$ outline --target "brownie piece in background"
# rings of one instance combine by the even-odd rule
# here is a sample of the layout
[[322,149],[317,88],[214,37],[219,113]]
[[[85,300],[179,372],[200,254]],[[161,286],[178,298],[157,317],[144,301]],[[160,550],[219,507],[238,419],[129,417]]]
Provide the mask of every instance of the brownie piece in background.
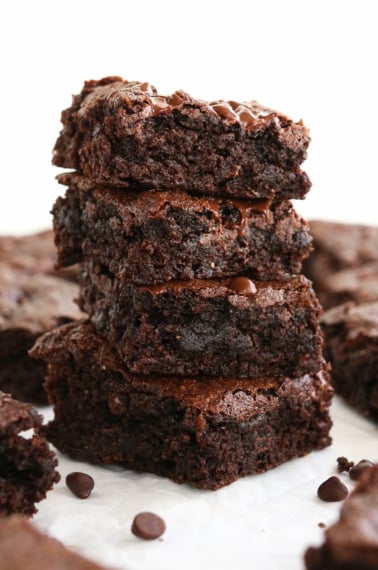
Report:
[[222,198],[217,200],[204,197],[195,197],[179,191],[162,192],[150,191],[136,193],[102,187],[79,175],[65,174],[58,177],[61,183],[69,186],[64,198],[58,198],[53,208],[55,237],[58,250],[58,264],[63,267],[95,257],[119,278],[141,285],[155,284],[177,279],[209,279],[244,274],[260,279],[279,279],[301,272],[302,260],[311,252],[311,240],[306,222],[297,215],[289,201],[273,205],[267,200],[244,201]]
[[95,563],[84,558],[80,555],[68,549],[55,539],[42,533],[30,522],[23,517],[15,514],[10,517],[0,519],[0,570],[106,570],[102,567]]
[[252,281],[244,277],[215,280],[191,280],[146,287],[136,286],[117,278],[93,262],[83,262],[80,280],[80,304],[83,311],[89,315],[97,331],[109,340],[131,372],[145,374],[200,375],[242,377],[277,376],[284,375],[297,377],[310,372],[317,372],[322,366],[322,336],[319,324],[320,306],[308,280],[301,275],[280,281]]
[[378,464],[371,469],[367,470],[363,475],[352,493],[342,505],[339,520],[325,531],[325,541],[319,548],[311,547],[305,553],[306,570],[378,570],[378,534],[377,530],[378,510]]
[[0,235],[0,262],[4,262],[17,268],[30,272],[39,272],[53,275],[74,281],[77,279],[77,266],[58,270],[56,267],[57,254],[54,242],[54,234],[52,229],[46,229],[46,230],[21,236],[9,235]]
[[245,475],[262,472],[288,460],[327,446],[330,442],[329,432],[331,424],[329,406],[333,391],[324,372],[293,378],[228,379],[197,377],[185,377],[178,382],[176,377],[142,376],[129,373],[110,345],[98,335],[89,323],[65,325],[40,338],[31,352],[35,358],[43,358],[48,365],[47,389],[54,408],[54,418],[46,427],[47,436],[59,450],[79,460],[102,464],[115,463],[134,470],[150,472],[170,478],[179,483],[188,482],[202,489],[217,489]]
[[[0,392],[0,515],[8,515],[14,513],[21,513],[29,516],[34,514],[37,510],[34,504],[45,498],[47,493],[60,478],[56,470],[57,460],[54,453],[50,450],[46,439],[38,433],[42,424],[42,416],[29,404],[24,404],[14,399],[8,394]],[[34,429],[34,434],[30,437],[26,437],[23,432]]]
[[183,190],[193,194],[278,199],[303,198],[310,187],[309,177],[299,168],[306,156],[310,139],[308,129],[300,122],[295,122],[282,114],[262,106],[255,102],[243,103],[220,101],[209,103],[194,98],[182,91],[177,91],[170,96],[161,96],[149,83],[129,82],[119,77],[107,77],[99,80],[86,81],[80,94],[73,97],[72,106],[62,113],[63,128],[56,143],[53,162],[57,166],[78,170],[94,181],[132,189]]
[[355,268],[369,262],[378,261],[378,226],[371,226],[316,220],[309,221],[311,235],[313,239],[314,251],[305,262],[303,268],[304,274],[313,281],[315,289],[318,293],[327,288],[324,282],[333,273],[342,269]]
[[374,302],[357,304],[347,303],[333,307],[324,313],[321,320],[321,324],[326,339],[325,348],[325,356],[332,366],[332,380],[337,392],[352,406],[364,414],[377,421],[378,417],[378,301]]
[[360,266],[338,271],[323,278],[322,287],[318,295],[324,310],[349,301],[356,303],[364,303],[378,300],[378,261],[363,264]]
[[47,399],[43,386],[43,382],[46,370],[44,366],[28,357],[27,352],[33,345],[38,336],[58,325],[83,317],[74,300],[78,295],[78,285],[72,282],[42,273],[35,273],[13,267],[6,263],[0,261],[0,390],[8,392],[20,400],[32,402],[36,404],[47,404]]

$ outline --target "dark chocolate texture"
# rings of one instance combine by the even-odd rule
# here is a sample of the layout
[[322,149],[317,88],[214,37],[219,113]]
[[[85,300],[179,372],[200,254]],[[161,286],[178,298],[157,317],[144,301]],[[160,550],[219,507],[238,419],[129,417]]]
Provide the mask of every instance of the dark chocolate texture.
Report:
[[200,488],[215,489],[228,484],[242,476],[265,471],[294,457],[302,456],[315,449],[321,449],[330,443],[330,425],[329,408],[332,392],[325,372],[294,378],[259,378],[254,381],[235,379],[214,379],[186,377],[179,382],[174,376],[159,377],[130,374],[107,342],[97,335],[91,324],[65,325],[39,339],[33,350],[33,357],[45,359],[49,366],[47,389],[54,407],[54,418],[46,427],[47,436],[59,450],[79,460],[102,464],[118,464],[133,470],[150,472],[170,478],[179,483],[188,482]]
[[9,392],[20,400],[41,404],[47,404],[46,394],[43,389],[43,381],[46,368],[28,357],[27,351],[31,348],[38,336],[58,325],[81,317],[82,315],[74,300],[78,295],[78,285],[69,281],[41,273],[36,273],[16,268],[4,262],[0,262],[0,389]]
[[[57,460],[54,453],[50,450],[46,439],[38,433],[42,423],[42,416],[29,404],[23,404],[13,398],[8,394],[0,393],[0,516],[18,513],[30,516],[37,511],[35,504],[45,498],[46,494],[60,478],[56,470]],[[30,437],[25,437],[23,431],[33,430],[34,434]]]
[[130,193],[98,186],[82,176],[68,174],[59,176],[59,181],[69,187],[64,198],[59,197],[53,208],[55,236],[58,252],[58,263],[63,267],[95,257],[120,279],[143,285],[162,283],[169,280],[198,278],[207,279],[244,274],[260,279],[280,279],[300,272],[302,260],[311,252],[311,241],[306,222],[296,214],[290,202],[273,205],[264,200],[244,201],[221,198],[217,200],[209,198],[191,196],[179,191]]
[[310,547],[305,554],[306,570],[378,570],[378,534],[377,530],[378,510],[378,464],[360,480],[360,481],[349,497],[343,504],[338,521],[325,531],[325,541],[319,548]]
[[255,292],[238,292],[234,279],[183,281],[148,287],[141,287],[124,283],[92,261],[83,263],[83,270],[80,279],[80,303],[82,310],[88,314],[99,333],[109,340],[132,372],[144,374],[152,373],[182,375],[198,375],[247,377],[270,376],[298,376],[310,372],[317,372],[322,366],[322,337],[318,321],[320,306],[308,280],[301,275],[282,281],[253,281]]
[[303,198],[310,187],[309,177],[299,168],[306,157],[309,140],[308,129],[300,122],[295,122],[280,113],[264,107],[255,102],[243,103],[219,101],[208,103],[194,98],[180,90],[169,96],[158,95],[155,88],[147,83],[129,82],[117,77],[108,77],[100,80],[86,81],[80,94],[73,97],[72,106],[62,113],[63,128],[55,145],[53,163],[58,166],[77,170],[94,181],[132,189],[183,190],[194,194],[273,199]]
[[361,412],[377,421],[378,417],[378,301],[370,303],[363,303],[356,305],[348,303],[334,307],[325,312],[321,319],[321,323],[326,340],[325,347],[325,355],[332,365],[332,381],[338,393],[351,405]]

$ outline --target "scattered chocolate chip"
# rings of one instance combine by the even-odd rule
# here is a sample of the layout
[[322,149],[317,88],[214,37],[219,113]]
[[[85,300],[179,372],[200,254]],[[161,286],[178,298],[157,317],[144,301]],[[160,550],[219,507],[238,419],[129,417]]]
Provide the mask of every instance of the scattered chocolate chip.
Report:
[[239,294],[247,294],[256,293],[257,290],[255,284],[251,280],[246,277],[237,277],[232,279],[229,283],[229,287]]
[[346,457],[342,456],[337,458],[338,468],[338,472],[342,473],[343,472],[349,472],[350,469],[354,466],[354,462],[353,461],[349,461]]
[[94,482],[93,478],[89,475],[85,473],[79,472],[71,472],[66,477],[66,484],[73,494],[82,499],[88,498],[92,491],[94,487]]
[[374,463],[368,460],[364,459],[360,461],[359,461],[355,466],[350,469],[349,474],[350,478],[353,480],[357,481],[361,477],[362,473],[366,471],[367,469],[371,469],[374,465]]
[[322,522],[319,522],[318,525],[320,528],[326,528],[326,524]]
[[321,484],[318,489],[318,496],[321,500],[329,502],[340,501],[345,499],[348,495],[348,489],[344,483],[336,476],[332,476]]
[[133,534],[145,540],[151,540],[159,538],[165,531],[166,527],[164,520],[159,516],[149,512],[142,512],[135,516],[132,526],[131,530]]

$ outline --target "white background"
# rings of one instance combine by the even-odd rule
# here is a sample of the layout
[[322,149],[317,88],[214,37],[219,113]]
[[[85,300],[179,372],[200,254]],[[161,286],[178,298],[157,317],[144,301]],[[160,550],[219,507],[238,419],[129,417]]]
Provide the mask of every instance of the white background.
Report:
[[277,0],[190,1],[144,0],[108,0],[22,1],[0,2],[1,98],[0,150],[1,155],[0,232],[27,232],[51,224],[49,210],[60,190],[54,178],[58,170],[50,165],[51,151],[60,127],[60,111],[71,103],[71,94],[79,92],[84,80],[115,74],[131,80],[151,81],[162,94],[181,88],[200,98],[256,99],[296,119],[301,118],[311,130],[312,142],[305,167],[313,182],[313,187],[305,201],[298,203],[297,208],[308,219],[316,217],[375,224],[378,218],[374,202],[377,188],[377,164],[378,102],[377,77],[378,36],[374,1],[322,0],[311,1]]
[[[60,190],[54,178],[58,170],[50,165],[52,148],[60,128],[60,111],[71,103],[71,95],[80,91],[83,81],[115,74],[131,80],[151,81],[162,94],[181,88],[202,99],[258,100],[296,119],[302,118],[311,131],[312,142],[305,167],[314,184],[305,201],[296,203],[297,208],[307,219],[320,218],[376,224],[378,112],[377,71],[378,39],[375,1],[322,0],[200,1],[150,1],[14,0],[1,2],[0,12],[1,96],[0,149],[1,162],[0,233],[26,233],[51,225],[50,208]],[[63,481],[40,506],[34,522],[66,544],[113,567],[128,570],[194,568],[223,570],[249,568],[301,570],[304,548],[323,539],[318,522],[330,523],[338,514],[339,504],[322,504],[316,497],[317,485],[335,472],[336,458],[341,454],[357,461],[365,456],[377,460],[377,428],[337,401],[334,410],[333,446],[260,476],[247,478],[215,493],[201,492],[148,475],[139,475],[78,465],[60,457],[61,475],[76,468],[91,472],[96,478],[96,490],[92,498],[84,503],[69,495]],[[167,532],[162,542],[143,543],[130,535],[131,518],[140,510],[152,510],[167,518]]]

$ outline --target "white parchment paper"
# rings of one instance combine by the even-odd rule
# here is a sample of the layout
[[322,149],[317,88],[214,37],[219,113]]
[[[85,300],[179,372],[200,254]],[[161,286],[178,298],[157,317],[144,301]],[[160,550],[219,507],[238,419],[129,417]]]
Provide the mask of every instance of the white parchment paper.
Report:
[[[325,503],[317,498],[317,487],[327,478],[337,473],[337,457],[343,455],[356,462],[363,458],[378,460],[378,426],[362,417],[335,398],[331,411],[334,423],[332,431],[333,443],[329,448],[289,462],[264,474],[247,477],[217,491],[202,491],[148,474],[138,474],[118,468],[102,468],[70,460],[58,453],[61,481],[38,506],[39,511],[32,520],[41,530],[57,538],[70,548],[110,568],[126,570],[209,570],[237,570],[258,568],[262,570],[303,570],[303,555],[306,547],[321,543],[323,532],[318,523],[331,524],[338,516],[341,503]],[[166,519],[167,530],[159,540],[144,541],[134,536],[130,530],[133,518],[140,511],[152,511]],[[88,499],[80,500],[69,491],[65,484],[65,475],[72,471],[81,471],[91,474],[95,481],[94,491]],[[351,490],[354,484],[347,474],[340,474],[342,479]],[[48,408],[40,411],[48,418],[52,416],[52,411]]]

